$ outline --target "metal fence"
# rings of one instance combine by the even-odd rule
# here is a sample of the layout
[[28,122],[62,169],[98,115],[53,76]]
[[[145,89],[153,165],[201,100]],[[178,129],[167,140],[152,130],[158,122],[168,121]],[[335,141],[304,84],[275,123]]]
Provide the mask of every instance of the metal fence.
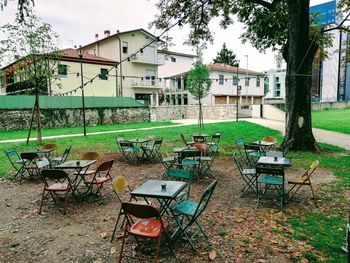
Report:
[[[130,108],[144,107],[146,106],[130,97],[117,98],[113,97],[85,97],[85,108]],[[82,98],[75,96],[66,96],[62,97],[52,96],[40,96],[40,108],[55,109],[67,109],[82,108]],[[16,96],[0,96],[0,109],[32,109],[35,101],[35,96],[18,95]]]

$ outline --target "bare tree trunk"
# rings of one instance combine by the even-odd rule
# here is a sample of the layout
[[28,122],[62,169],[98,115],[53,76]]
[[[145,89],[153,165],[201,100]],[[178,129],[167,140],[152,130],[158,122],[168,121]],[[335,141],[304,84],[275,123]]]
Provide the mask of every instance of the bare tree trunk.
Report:
[[203,115],[202,110],[202,106],[200,98],[199,101],[199,114],[198,121],[198,125],[200,129],[203,128],[204,128]]
[[309,38],[309,0],[287,0],[288,6],[288,14],[290,18],[288,24],[288,41],[286,51],[284,55],[287,62],[286,91],[286,108],[287,112],[286,119],[286,130],[285,141],[293,139],[292,149],[297,150],[316,150],[317,146],[312,130],[311,113],[311,82],[312,62],[318,48],[317,44]]

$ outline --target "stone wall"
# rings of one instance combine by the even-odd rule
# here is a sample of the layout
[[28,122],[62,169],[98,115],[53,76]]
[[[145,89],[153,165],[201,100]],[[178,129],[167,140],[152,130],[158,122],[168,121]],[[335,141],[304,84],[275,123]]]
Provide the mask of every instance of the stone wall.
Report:
[[338,101],[336,102],[326,102],[316,103],[312,103],[312,109],[315,110],[332,109],[339,109],[346,108],[350,107],[350,101]]
[[[181,119],[197,119],[198,117],[199,108],[198,105],[178,105],[176,106],[170,106],[150,107],[150,117],[151,121],[163,121]],[[202,105],[203,114],[203,118],[206,119],[224,120],[231,119],[235,119],[236,113],[236,105]]]
[[[86,120],[87,125],[109,124],[139,122],[150,122],[149,108],[90,108],[85,110]],[[82,109],[41,109],[41,114],[42,124],[44,128],[59,127],[69,127],[82,126],[83,124]],[[0,131],[28,129],[32,110],[27,109],[21,110],[0,110]]]

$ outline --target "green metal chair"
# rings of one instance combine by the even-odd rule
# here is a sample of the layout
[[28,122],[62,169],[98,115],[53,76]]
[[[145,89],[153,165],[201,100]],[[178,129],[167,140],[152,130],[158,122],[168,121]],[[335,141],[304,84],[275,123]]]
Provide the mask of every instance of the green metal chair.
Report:
[[[284,183],[285,185],[284,167],[282,166],[262,166],[258,165],[256,168],[256,173],[259,177],[258,178],[258,191],[257,208],[258,206],[260,201],[269,189],[275,190],[277,193],[280,199],[280,205],[281,209],[283,209],[285,201],[285,188]],[[263,191],[261,191],[261,185],[264,183],[265,187]]]
[[162,175],[163,178],[166,174],[166,171],[170,168],[179,161],[174,157],[172,156],[163,157],[161,153],[160,149],[156,148],[155,151],[156,158],[159,160],[165,169],[165,171]]
[[138,157],[137,155],[139,152],[139,148],[135,147],[132,142],[124,141],[119,141],[119,145],[121,152],[122,156],[122,160],[124,161],[136,163],[138,161]]
[[57,156],[49,158],[49,160],[52,165],[58,165],[65,162],[66,161],[71,150],[72,146],[70,146],[66,148],[62,156]]
[[264,154],[267,156],[274,157],[282,157],[286,156],[287,153],[292,145],[292,144],[294,140],[292,139],[290,139],[290,140],[283,144],[274,151],[268,151]]
[[[199,202],[197,202],[190,200],[182,200],[176,203],[171,207],[171,211],[175,219],[177,226],[178,226],[174,233],[172,237],[173,237],[174,242],[180,238],[185,237],[191,246],[194,251],[195,247],[192,240],[200,231],[206,239],[207,236],[198,221],[199,218],[206,208],[209,202],[217,183],[216,179],[207,187],[202,196]],[[192,235],[189,231],[192,226],[198,228]]]
[[245,186],[242,188],[240,197],[241,197],[245,194],[250,190],[252,190],[257,196],[258,192],[258,187],[257,180],[258,176],[256,173],[256,169],[254,168],[243,168],[240,158],[239,158],[236,153],[233,157],[233,159],[241,176],[245,183]]
[[207,156],[201,156],[199,157],[200,163],[199,172],[201,176],[206,176],[204,175],[212,176],[211,169],[211,167],[213,163],[215,158],[218,154],[219,148],[218,144],[210,144],[207,151]]
[[197,176],[198,180],[199,178],[200,158],[202,153],[200,150],[196,149],[184,149],[181,153],[180,157],[182,165],[191,166],[193,171],[193,174]]
[[176,198],[176,200],[188,199],[190,194],[191,188],[191,181],[193,177],[193,171],[190,169],[185,169],[186,167],[182,165],[178,164],[175,164],[171,167],[168,168],[166,172],[166,177],[170,179],[174,179],[183,181],[184,180],[188,181],[187,186]]
[[256,166],[258,160],[261,156],[265,156],[265,155],[261,150],[258,144],[250,143],[244,143],[244,146],[246,157],[251,167],[252,166]]
[[18,176],[20,176],[20,180],[25,179],[24,175],[25,171],[25,165],[24,163],[28,161],[26,159],[22,159],[16,150],[17,149],[9,149],[4,151],[8,159],[13,167],[16,171],[16,174],[11,178],[11,182]]
[[153,161],[157,160],[158,159],[157,157],[156,150],[160,150],[161,144],[162,146],[163,139],[161,138],[159,139],[155,139],[154,143],[151,145],[142,145],[139,147],[143,150],[143,154],[148,160]]

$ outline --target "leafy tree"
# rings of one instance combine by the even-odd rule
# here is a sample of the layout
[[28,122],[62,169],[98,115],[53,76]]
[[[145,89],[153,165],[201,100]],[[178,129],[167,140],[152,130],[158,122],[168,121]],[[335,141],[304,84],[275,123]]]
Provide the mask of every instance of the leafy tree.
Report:
[[[159,0],[157,5],[159,13],[153,25],[161,29],[167,28],[176,21],[189,24],[191,31],[188,37],[188,43],[196,44],[202,41],[212,41],[213,37],[209,27],[210,21],[214,18],[221,18],[220,24],[224,28],[233,23],[233,14],[237,17],[239,22],[245,23],[245,31],[241,36],[243,42],[250,41],[258,50],[263,51],[268,48],[281,51],[284,59],[287,63],[286,90],[286,107],[287,111],[285,140],[294,139],[292,147],[295,150],[317,150],[317,145],[312,132],[311,117],[311,81],[312,62],[317,50],[330,44],[330,38],[322,35],[323,27],[310,26],[309,0],[203,0],[199,1],[189,0]],[[344,9],[350,6],[347,0],[341,0]]]
[[223,43],[222,49],[218,52],[216,58],[213,59],[213,62],[216,63],[221,63],[226,64],[231,66],[235,66],[237,63],[236,56],[233,52],[232,50],[227,49],[226,45],[227,44]]
[[195,63],[193,68],[188,72],[187,81],[187,89],[198,102],[199,108],[199,114],[198,123],[200,129],[204,126],[203,121],[202,107],[201,100],[208,95],[211,87],[212,82],[209,78],[209,72],[207,68],[203,63],[201,50],[198,47],[197,52],[197,59]]
[[[31,9],[34,5],[34,0],[18,0],[18,9],[19,19],[22,21],[24,21],[25,17],[30,15]],[[14,1],[12,0],[0,0],[0,8],[2,12],[5,6],[7,6],[7,3],[10,1]]]
[[33,14],[30,14],[23,22],[18,14],[14,23],[5,25],[0,27],[0,31],[5,35],[4,39],[0,41],[0,61],[3,63],[15,62],[6,68],[5,74],[13,77],[16,82],[20,84],[19,87],[23,87],[36,95],[36,99],[34,107],[36,115],[38,135],[38,143],[41,144],[41,127],[40,120],[39,93],[47,93],[47,85],[58,79],[58,75],[53,73],[58,70],[60,52],[57,47],[59,42],[57,34],[53,32],[50,25],[43,22]]

